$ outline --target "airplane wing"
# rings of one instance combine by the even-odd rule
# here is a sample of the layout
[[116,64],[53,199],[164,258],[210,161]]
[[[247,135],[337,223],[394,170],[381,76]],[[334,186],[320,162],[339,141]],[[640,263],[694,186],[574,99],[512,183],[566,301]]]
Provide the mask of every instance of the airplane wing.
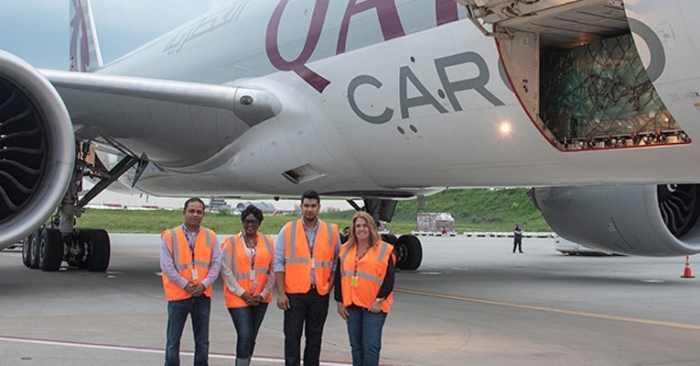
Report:
[[[247,130],[279,113],[283,105],[269,91],[238,86],[224,86],[163,80],[49,70],[41,70],[42,74],[53,84],[61,96],[69,112],[78,138],[101,142],[119,149],[124,153],[135,156],[145,156],[148,160],[160,166],[172,168],[191,166],[203,162],[237,139]],[[124,147],[123,140],[129,140],[129,148]]]

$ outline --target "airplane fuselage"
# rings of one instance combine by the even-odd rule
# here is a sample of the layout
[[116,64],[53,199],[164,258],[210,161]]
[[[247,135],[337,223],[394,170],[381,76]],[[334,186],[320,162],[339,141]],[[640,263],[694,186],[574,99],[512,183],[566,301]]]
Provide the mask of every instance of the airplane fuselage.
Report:
[[[234,1],[167,34],[97,71],[101,74],[175,80],[209,84],[252,87],[271,92],[283,105],[279,114],[251,127],[240,125],[227,132],[228,146],[208,156],[168,156],[168,146],[160,146],[163,129],[115,139],[136,153],[145,153],[158,168],[147,171],[135,186],[153,194],[181,193],[188,190],[218,194],[251,193],[294,194],[310,187],[329,194],[385,192],[415,192],[449,186],[522,186],[645,183],[692,183],[700,181],[700,172],[677,166],[694,166],[698,143],[676,145],[588,151],[563,151],[552,144],[525,112],[500,64],[499,50],[494,39],[482,35],[465,17],[464,9],[452,1],[376,1],[368,2],[285,1]],[[640,50],[640,55],[665,51],[665,66],[654,84],[674,116],[692,139],[700,135],[700,127],[693,123],[698,109],[685,102],[697,83],[684,76],[697,62],[681,44],[671,49],[666,42],[662,50]],[[197,151],[222,134],[219,129],[199,124],[194,117],[189,129],[170,130],[167,134],[180,134],[188,146],[178,146],[179,151]],[[647,12],[654,2],[640,1],[627,7],[628,16],[655,28],[662,13],[683,7],[697,12],[698,6],[681,0],[667,10]],[[148,120],[126,120],[104,125],[93,113],[81,125],[99,124],[109,135],[120,136],[120,131],[151,124]],[[664,23],[673,30],[674,42],[680,42],[693,25]],[[511,127],[507,134],[499,129],[504,122]],[[113,110],[105,107],[104,114],[114,116]],[[225,115],[217,123],[225,125]]]
[[[23,261],[28,267],[56,271],[62,262],[103,272],[109,263],[109,241],[106,231],[73,227],[82,207],[117,177],[126,185],[155,195],[295,195],[312,188],[322,194],[363,199],[365,209],[378,220],[391,221],[396,199],[426,195],[448,187],[535,186],[530,195],[554,231],[569,239],[618,253],[660,256],[700,253],[700,173],[694,169],[698,155],[700,100],[700,43],[694,35],[700,33],[700,5],[697,1],[527,0],[509,2],[462,0],[326,0],[232,1],[103,66],[88,0],[72,1],[71,69],[82,73],[35,69],[10,54],[0,51],[0,104],[9,122],[2,123],[4,172],[0,246],[24,237]],[[414,235],[385,238],[400,249],[399,268],[418,269],[422,258],[421,242]],[[91,150],[118,153],[121,160],[110,170],[89,155]],[[83,177],[98,177],[99,183],[80,198]],[[54,212],[51,228],[37,229]]]

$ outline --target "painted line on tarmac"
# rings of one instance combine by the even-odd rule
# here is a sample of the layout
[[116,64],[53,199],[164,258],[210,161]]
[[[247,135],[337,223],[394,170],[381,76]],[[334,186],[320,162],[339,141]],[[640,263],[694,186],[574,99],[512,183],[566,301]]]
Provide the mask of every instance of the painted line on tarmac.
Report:
[[[0,341],[20,343],[46,345],[92,349],[116,351],[157,354],[164,354],[164,350],[155,348],[151,348],[131,346],[123,346],[104,344],[69,341],[62,341],[19,337],[3,336],[0,335]],[[284,358],[252,356],[252,360],[258,362],[263,362],[285,364]],[[231,360],[235,360],[235,354],[211,353],[210,351],[209,358]],[[319,365],[334,366],[347,366],[352,363],[331,362],[321,361]],[[181,351],[180,354],[194,357],[194,351]]]
[[422,296],[446,299],[483,304],[500,306],[540,311],[554,313],[600,319],[659,326],[683,329],[699,331],[700,325],[694,325],[635,318],[594,313],[568,310],[547,307],[504,302],[472,298],[411,290],[399,289],[394,288],[394,292]]

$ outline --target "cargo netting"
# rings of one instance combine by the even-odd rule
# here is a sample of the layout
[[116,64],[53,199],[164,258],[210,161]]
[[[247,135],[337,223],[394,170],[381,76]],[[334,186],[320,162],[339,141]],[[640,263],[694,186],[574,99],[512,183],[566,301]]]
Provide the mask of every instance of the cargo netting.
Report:
[[625,35],[595,42],[568,50],[552,52],[541,56],[541,85],[540,116],[546,126],[560,142],[565,143],[584,139],[632,136],[676,132],[681,130],[654,89],[636,49],[631,35]]

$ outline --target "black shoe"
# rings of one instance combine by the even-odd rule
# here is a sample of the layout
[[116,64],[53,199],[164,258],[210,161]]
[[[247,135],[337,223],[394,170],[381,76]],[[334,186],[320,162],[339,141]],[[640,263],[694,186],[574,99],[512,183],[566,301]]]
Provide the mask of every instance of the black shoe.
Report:
[[522,251],[518,252],[521,253],[525,253]]

